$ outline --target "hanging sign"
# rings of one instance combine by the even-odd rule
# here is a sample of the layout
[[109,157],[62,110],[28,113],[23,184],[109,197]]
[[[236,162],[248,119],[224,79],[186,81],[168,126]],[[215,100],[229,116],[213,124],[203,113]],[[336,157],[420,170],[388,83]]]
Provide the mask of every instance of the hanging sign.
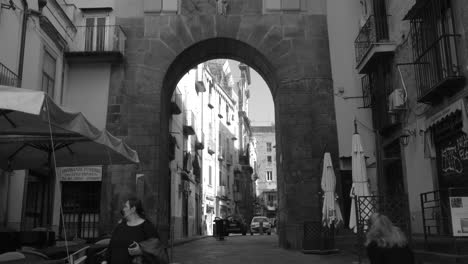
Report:
[[59,167],[56,171],[57,177],[59,177],[61,181],[75,181],[73,182],[82,181],[102,181],[102,166],[84,166],[82,167]]
[[449,197],[450,201],[450,205],[452,224],[453,236],[468,236],[468,197]]

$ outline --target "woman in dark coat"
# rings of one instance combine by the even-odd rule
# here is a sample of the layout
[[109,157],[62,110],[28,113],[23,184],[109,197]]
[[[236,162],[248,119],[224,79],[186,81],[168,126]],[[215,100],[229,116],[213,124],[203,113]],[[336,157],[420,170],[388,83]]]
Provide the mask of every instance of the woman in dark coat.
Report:
[[144,248],[142,248],[142,242],[147,241],[150,239],[157,239],[159,242],[159,235],[154,225],[145,218],[145,216],[141,201],[135,198],[129,198],[124,204],[121,212],[123,219],[114,230],[108,246],[107,254],[107,263],[102,264],[130,264],[135,261],[135,257],[142,256],[144,255]]
[[401,230],[393,224],[387,216],[376,213],[370,217],[370,227],[366,235],[366,240],[365,244],[367,249],[367,254],[371,264],[414,264],[414,256],[412,251],[409,247],[405,236]]

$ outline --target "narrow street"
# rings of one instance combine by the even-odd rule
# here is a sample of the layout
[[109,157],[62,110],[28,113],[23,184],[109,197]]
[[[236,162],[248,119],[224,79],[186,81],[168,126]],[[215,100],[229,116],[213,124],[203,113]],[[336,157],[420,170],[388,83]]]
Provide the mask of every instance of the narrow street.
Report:
[[320,255],[304,254],[298,251],[286,250],[278,247],[277,242],[278,237],[274,234],[270,236],[266,235],[261,236],[259,235],[250,236],[232,235],[228,237],[223,241],[217,241],[214,237],[209,237],[184,244],[174,248],[172,263],[189,264],[208,264],[215,263],[232,264],[236,263],[249,264],[265,263],[272,264],[280,263],[282,264],[311,263],[318,264],[325,263],[329,264],[340,263],[352,263],[357,261],[357,257],[347,252],[341,252],[337,254],[329,255]]

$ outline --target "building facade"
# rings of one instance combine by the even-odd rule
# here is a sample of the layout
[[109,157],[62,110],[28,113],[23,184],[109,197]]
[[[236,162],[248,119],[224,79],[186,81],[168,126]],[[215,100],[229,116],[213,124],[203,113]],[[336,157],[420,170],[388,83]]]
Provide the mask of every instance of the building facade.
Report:
[[[352,65],[355,69],[354,79],[360,79],[362,92],[355,90],[357,97],[349,100],[359,100],[361,111],[372,116],[371,122],[360,128],[358,132],[369,130],[375,141],[375,152],[376,176],[370,179],[373,191],[392,203],[393,209],[384,206],[381,210],[386,213],[410,235],[417,236],[423,234],[430,238],[448,236],[454,239],[463,235],[462,226],[456,213],[459,208],[452,203],[461,200],[466,196],[468,187],[465,169],[466,105],[467,86],[466,81],[467,40],[465,35],[467,20],[464,14],[468,8],[467,2],[454,0],[414,1],[393,1],[369,0],[352,3],[348,1],[332,1],[338,11],[338,5],[348,18],[341,21],[341,32],[354,32],[346,38],[354,41]],[[331,49],[332,59],[338,51]],[[432,248],[429,243],[426,248]]]
[[213,60],[199,64],[196,68],[189,70],[179,82],[172,98],[173,106],[173,115],[170,128],[171,138],[169,142],[170,146],[171,188],[171,230],[173,239],[204,234],[212,235],[215,217],[226,218],[231,215],[240,215],[244,217],[251,217],[252,205],[247,204],[252,200],[252,187],[250,165],[244,158],[247,145],[239,138],[247,138],[244,134],[249,133],[249,127],[241,124],[248,121],[248,116],[241,113],[241,109],[247,108],[248,100],[244,94],[248,87],[248,82],[245,78],[248,67],[241,67],[241,78],[235,83],[230,68],[229,60]]
[[[24,1],[2,1],[0,12],[0,39],[0,85],[4,85],[45,92],[57,105],[83,113],[87,120],[93,127],[101,130],[108,128],[107,123],[116,107],[112,105],[119,99],[109,94],[112,66],[122,63],[126,38],[121,28],[115,25],[112,3],[108,1],[86,6],[86,1]],[[2,195],[1,215],[3,227],[19,231],[39,228],[54,231],[58,239],[65,239],[65,231],[69,240],[74,238],[90,240],[96,239],[110,231],[118,219],[118,208],[108,208],[111,197],[110,187],[119,177],[111,172],[115,169],[133,176],[133,183],[135,178],[135,166],[99,166],[72,169],[95,173],[96,177],[90,180],[85,177],[65,177],[61,172],[66,168],[59,168],[55,171],[49,167],[31,168],[27,170],[4,171],[0,186]],[[107,228],[102,225],[108,220],[111,224]]]
[[274,125],[269,126],[252,126],[252,135],[256,142],[257,166],[257,173],[258,177],[256,180],[256,196],[258,201],[258,205],[256,213],[262,215],[266,216],[272,220],[276,218],[276,212],[278,204],[277,199],[277,193],[276,150],[275,129]]

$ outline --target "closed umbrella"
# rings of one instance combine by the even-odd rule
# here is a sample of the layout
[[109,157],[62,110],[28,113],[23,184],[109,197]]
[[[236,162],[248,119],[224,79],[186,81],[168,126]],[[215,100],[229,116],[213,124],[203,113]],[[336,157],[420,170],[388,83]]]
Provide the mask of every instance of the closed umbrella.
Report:
[[[349,226],[356,234],[357,232],[357,221],[356,210],[358,210],[355,205],[355,199],[360,196],[369,196],[370,194],[365,160],[363,148],[361,142],[360,135],[357,133],[356,122],[355,120],[355,132],[352,138],[352,181],[353,179],[352,187],[350,192],[350,196],[352,200],[351,207]],[[367,210],[371,210],[371,208],[367,208]],[[367,213],[364,215],[368,215]]]
[[332,225],[336,226],[343,221],[342,214],[336,199],[335,189],[336,187],[336,178],[332,164],[330,153],[326,152],[324,156],[323,168],[321,182],[321,187],[324,193],[323,199],[322,214],[322,222],[324,226],[332,227]]

